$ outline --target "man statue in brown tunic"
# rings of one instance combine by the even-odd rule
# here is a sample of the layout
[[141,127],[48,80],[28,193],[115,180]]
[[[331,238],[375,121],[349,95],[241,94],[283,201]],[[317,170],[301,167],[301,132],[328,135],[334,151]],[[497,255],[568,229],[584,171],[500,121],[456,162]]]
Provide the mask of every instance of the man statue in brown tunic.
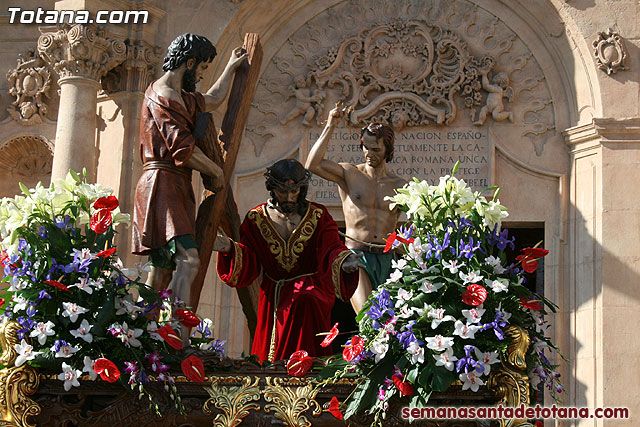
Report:
[[191,183],[192,169],[213,177],[217,187],[223,186],[223,171],[198,148],[192,134],[198,113],[214,110],[225,98],[230,86],[234,72],[245,58],[240,49],[234,50],[222,74],[215,84],[205,93],[196,92],[196,87],[208,65],[216,55],[215,46],[203,36],[185,33],[175,39],[169,47],[163,66],[164,75],[150,85],[146,90],[141,113],[140,152],[143,164],[143,173],[136,186],[132,233],[133,237],[132,253],[142,255],[149,255],[151,268],[147,284],[158,290],[170,288],[174,295],[184,301],[189,301],[189,289],[198,271],[200,263],[195,236],[196,203]]
[[390,126],[379,123],[371,123],[362,129],[360,145],[364,153],[365,163],[355,165],[350,163],[338,163],[324,158],[332,134],[337,122],[345,112],[344,108],[338,107],[330,111],[326,126],[311,150],[305,166],[314,174],[338,184],[346,226],[346,247],[364,255],[365,269],[360,270],[359,284],[350,301],[355,311],[359,312],[373,289],[385,281],[391,272],[391,261],[394,257],[394,253],[383,253],[384,243],[387,236],[395,230],[399,215],[398,209],[389,210],[389,202],[384,200],[385,196],[393,196],[395,189],[405,185],[405,180],[388,170],[386,163],[393,159],[394,143],[394,132]]

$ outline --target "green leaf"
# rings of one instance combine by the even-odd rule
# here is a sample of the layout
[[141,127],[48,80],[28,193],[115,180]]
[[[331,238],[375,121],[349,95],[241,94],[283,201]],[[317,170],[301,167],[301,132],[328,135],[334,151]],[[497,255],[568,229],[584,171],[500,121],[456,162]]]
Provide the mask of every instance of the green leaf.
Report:
[[78,175],[74,170],[70,169],[69,172],[72,177],[76,182],[80,183],[81,181],[80,177]]
[[460,166],[460,161],[457,161],[454,166],[451,174],[452,176],[455,175],[455,174],[458,170]]
[[333,361],[321,370],[319,374],[317,375],[316,379],[319,380],[331,378],[339,371],[342,371],[346,366],[350,365],[350,363],[341,358]]
[[406,381],[411,382],[409,383],[415,384],[419,371],[419,367],[417,366],[414,367],[408,372],[406,376]]
[[21,182],[19,182],[19,186],[21,190],[25,196],[30,196],[30,193],[28,187],[26,187],[26,185]]
[[435,366],[433,363],[428,363],[423,365],[417,378],[417,383],[420,389],[424,389],[431,386],[431,378],[433,374]]
[[360,410],[363,402],[367,396],[374,388],[370,387],[371,383],[371,378],[367,378],[363,383],[359,384],[353,394],[345,411],[344,418],[347,419],[354,414]]
[[458,377],[455,372],[449,371],[444,368],[436,368],[433,376],[432,383],[432,387],[433,391],[440,392],[447,390],[450,386]]

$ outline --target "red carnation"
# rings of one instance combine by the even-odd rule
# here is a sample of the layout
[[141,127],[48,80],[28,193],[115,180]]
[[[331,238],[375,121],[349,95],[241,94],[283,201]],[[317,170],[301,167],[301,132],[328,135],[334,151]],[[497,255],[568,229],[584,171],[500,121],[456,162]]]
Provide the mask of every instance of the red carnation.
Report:
[[93,214],[90,219],[90,228],[99,235],[107,231],[112,222],[111,212],[107,209],[100,209]]
[[311,357],[309,357],[307,352],[303,350],[298,350],[291,355],[287,363],[287,370],[290,375],[298,377],[305,375],[308,372],[312,365],[312,361]]
[[158,329],[157,332],[167,343],[169,345],[173,348],[180,351],[183,347],[182,341],[179,336],[176,332],[171,326],[167,324]]
[[192,312],[186,309],[179,309],[175,311],[176,318],[185,326],[190,328],[198,326],[201,322],[199,318]]
[[324,339],[320,345],[323,347],[325,347],[329,346],[336,337],[338,335],[339,331],[337,327],[339,323],[335,323],[331,330],[330,331]]
[[462,296],[462,301],[466,304],[473,306],[477,306],[481,304],[486,300],[487,296],[487,292],[485,288],[480,285],[474,284],[470,284],[465,291]]
[[119,206],[119,202],[115,196],[110,196],[106,197],[102,197],[97,200],[94,202],[93,207],[96,209],[107,209],[111,211],[115,209]]
[[520,303],[523,307],[528,308],[532,310],[539,311],[543,309],[543,307],[539,300],[534,299],[530,299],[523,297],[520,298]]
[[69,291],[68,287],[56,280],[46,280],[45,283],[55,287],[61,290],[68,291]]
[[182,361],[181,365],[182,371],[186,377],[190,380],[194,382],[204,382],[204,374],[205,372],[204,365],[201,359],[195,356],[190,356]]
[[344,418],[339,408],[339,402],[336,396],[333,396],[330,402],[328,411],[335,417],[340,420]]
[[357,336],[353,336],[349,345],[345,346],[343,353],[343,359],[348,362],[349,362],[356,357],[361,354],[364,349],[364,340]]
[[409,382],[402,381],[402,377],[399,375],[394,375],[393,374],[392,379],[394,383],[403,396],[407,396],[415,394],[414,393],[414,389],[411,383]]
[[115,247],[101,251],[95,255],[97,256],[95,257],[101,257],[106,258],[112,255],[116,252],[116,248]]
[[95,361],[93,368],[97,375],[98,373],[102,380],[112,383],[117,381],[120,376],[120,372],[116,365],[111,361],[105,358],[100,358]]

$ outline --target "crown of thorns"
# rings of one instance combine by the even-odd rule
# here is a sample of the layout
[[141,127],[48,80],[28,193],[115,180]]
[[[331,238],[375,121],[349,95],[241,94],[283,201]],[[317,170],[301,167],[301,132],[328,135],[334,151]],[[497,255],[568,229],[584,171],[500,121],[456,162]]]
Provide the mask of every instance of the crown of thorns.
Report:
[[311,177],[311,173],[306,169],[304,178],[298,181],[287,185],[285,181],[293,180],[293,177],[288,177],[283,181],[273,176],[271,172],[271,169],[267,169],[267,171],[264,175],[267,180],[267,183],[284,191],[294,191],[299,188],[308,185]]

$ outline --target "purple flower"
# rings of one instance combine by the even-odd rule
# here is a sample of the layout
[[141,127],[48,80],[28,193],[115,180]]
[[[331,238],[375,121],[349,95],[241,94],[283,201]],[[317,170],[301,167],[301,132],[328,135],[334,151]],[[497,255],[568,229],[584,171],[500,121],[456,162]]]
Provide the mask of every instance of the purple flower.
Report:
[[26,309],[26,313],[29,318],[32,318],[37,312],[36,308],[35,307],[35,303],[30,303],[28,308]]
[[64,265],[60,264],[57,264],[56,260],[53,258],[51,258],[51,266],[47,273],[46,278],[48,280],[58,279],[57,278],[57,272],[59,271],[64,272]]
[[467,259],[471,259],[474,255],[475,251],[480,248],[480,242],[478,241],[474,247],[474,241],[471,235],[469,238],[469,243],[465,244],[465,243],[461,238],[460,243],[460,247],[458,255],[458,258],[461,258],[463,256],[467,258]]
[[424,343],[416,338],[413,332],[413,327],[415,323],[415,320],[411,320],[407,325],[407,331],[397,333],[396,337],[404,349],[408,348],[411,343],[417,341],[420,346]]
[[37,302],[39,302],[44,299],[51,299],[51,295],[45,290],[44,289],[40,291],[37,300]]
[[[412,237],[414,232],[415,228],[413,224],[411,224],[407,229],[403,226],[401,226],[398,230],[398,234],[406,240],[407,240]],[[399,240],[395,240],[392,245],[392,248],[395,248],[399,246],[401,242]]]
[[158,292],[158,295],[161,300],[169,300],[171,296],[172,292],[172,290],[170,289],[165,289]]
[[435,237],[434,237],[431,243],[432,246],[434,250],[434,254],[435,258],[439,260],[442,256],[442,252],[449,247],[450,241],[450,232],[447,230],[441,244]]
[[211,337],[212,333],[207,323],[203,319],[198,326],[197,326],[195,331],[194,331],[193,335],[195,335],[195,333],[199,333],[205,338]]
[[504,312],[496,309],[496,316],[493,322],[487,323],[481,326],[480,331],[484,331],[489,329],[493,329],[496,336],[499,340],[504,340],[504,333],[501,328],[505,327],[507,323],[502,319],[504,316]]
[[47,239],[48,235],[48,232],[45,226],[39,226],[38,229],[38,233],[39,237],[43,239]]
[[65,214],[64,218],[56,218],[54,222],[56,227],[63,230],[69,230],[73,225],[69,223],[70,221],[70,216]]
[[69,344],[64,340],[56,340],[54,346],[56,353],[60,351],[60,349],[64,346],[69,346]]
[[23,251],[27,246],[27,241],[23,238],[19,238],[18,245],[18,249],[19,251]]
[[137,361],[129,362],[125,361],[125,373],[130,374],[137,374],[139,370],[138,363]]
[[471,352],[475,350],[475,346],[471,345],[465,345],[464,348],[465,353],[465,357],[459,359],[456,363],[456,371],[459,372],[464,368],[465,374],[469,374],[469,368],[474,369],[480,375],[484,370],[483,364],[475,360],[471,356]]
[[497,245],[498,249],[503,250],[505,249],[508,244],[511,248],[511,250],[515,250],[515,236],[510,239],[508,237],[508,229],[504,229],[500,234],[498,237]]
[[226,342],[226,340],[222,340],[216,339],[215,341],[211,343],[210,350],[215,352],[223,358],[225,357],[225,351],[224,346]]

